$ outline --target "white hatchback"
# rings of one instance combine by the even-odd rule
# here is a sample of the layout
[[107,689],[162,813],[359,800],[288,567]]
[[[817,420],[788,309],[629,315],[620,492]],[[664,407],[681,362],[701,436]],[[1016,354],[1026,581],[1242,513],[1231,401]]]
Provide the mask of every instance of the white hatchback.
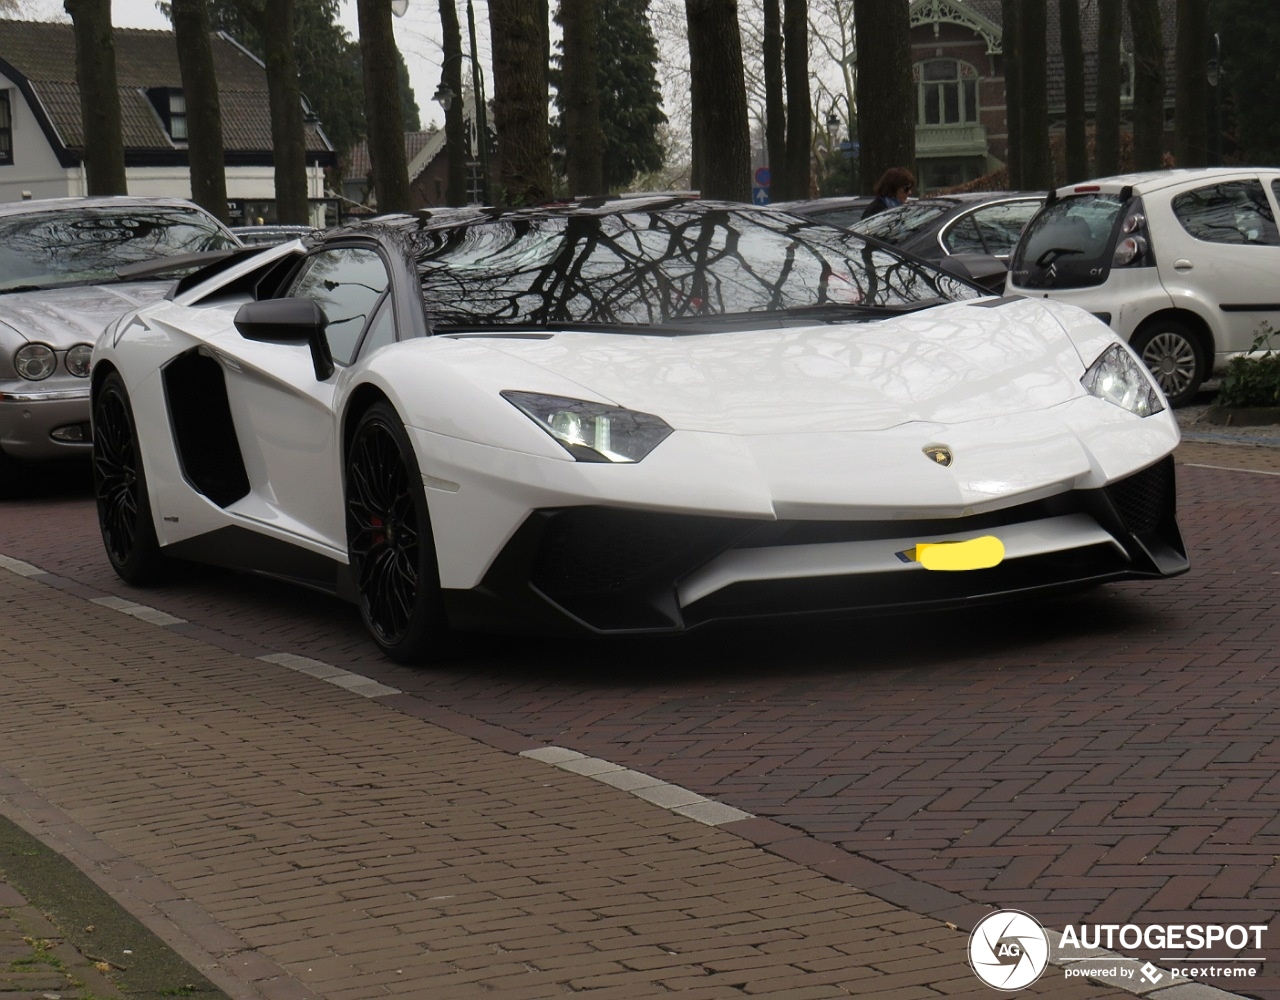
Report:
[[1145,361],[1173,406],[1189,403],[1203,381],[1237,355],[1248,352],[1268,326],[1280,327],[1280,230],[1276,222],[1280,191],[1280,169],[1217,168],[1134,173],[1058,188],[1025,229],[1012,257],[1006,289],[1009,294],[1057,299],[1081,306],[1109,324]]

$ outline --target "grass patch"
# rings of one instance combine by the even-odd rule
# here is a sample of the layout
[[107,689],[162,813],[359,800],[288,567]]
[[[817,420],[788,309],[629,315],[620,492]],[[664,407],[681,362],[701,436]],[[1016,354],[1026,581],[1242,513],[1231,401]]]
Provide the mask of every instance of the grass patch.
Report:
[[[229,1000],[226,994],[123,908],[74,865],[4,817],[0,815],[0,874],[55,926],[64,939],[129,1000],[159,1000],[182,996],[196,1000]],[[64,963],[49,951],[49,942],[30,938],[33,954],[17,961],[30,962],[32,967],[50,968],[38,963],[55,961],[60,969]],[[92,994],[79,994],[80,1000],[93,1000]]]

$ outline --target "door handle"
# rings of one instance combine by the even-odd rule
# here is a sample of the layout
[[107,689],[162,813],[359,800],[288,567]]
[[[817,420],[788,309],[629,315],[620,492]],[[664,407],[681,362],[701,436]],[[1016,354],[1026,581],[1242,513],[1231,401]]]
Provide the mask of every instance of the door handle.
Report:
[[1194,266],[1190,260],[1183,258],[1175,259],[1173,266],[1174,270],[1181,272],[1192,270]]

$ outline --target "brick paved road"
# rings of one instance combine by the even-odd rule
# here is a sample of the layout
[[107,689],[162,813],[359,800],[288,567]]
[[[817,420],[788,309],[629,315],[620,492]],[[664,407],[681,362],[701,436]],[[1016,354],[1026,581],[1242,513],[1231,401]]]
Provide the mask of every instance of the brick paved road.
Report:
[[[925,913],[939,889],[994,906],[1021,906],[1047,922],[1273,922],[1280,893],[1276,689],[1280,663],[1280,541],[1280,477],[1238,470],[1263,463],[1279,472],[1274,452],[1193,444],[1180,448],[1182,523],[1193,551],[1194,571],[1176,582],[1114,586],[1075,599],[1032,606],[815,630],[691,637],[690,641],[535,643],[471,639],[451,661],[423,670],[392,668],[375,657],[348,607],[263,581],[206,573],[168,590],[140,595],[116,582],[99,557],[91,509],[80,494],[8,506],[0,531],[0,551],[78,581],[92,592],[119,593],[192,621],[177,630],[251,652],[284,649],[338,664],[423,697],[439,721],[459,732],[512,733],[618,762],[770,818],[908,878],[891,890]],[[1280,974],[1248,992],[1280,998]]]

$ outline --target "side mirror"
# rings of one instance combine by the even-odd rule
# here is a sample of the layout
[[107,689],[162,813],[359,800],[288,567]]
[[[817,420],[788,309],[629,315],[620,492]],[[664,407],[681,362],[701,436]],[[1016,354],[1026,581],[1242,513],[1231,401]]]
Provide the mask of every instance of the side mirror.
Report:
[[322,309],[313,300],[305,298],[280,298],[244,303],[235,314],[234,323],[241,336],[248,340],[267,343],[309,345],[317,381],[325,381],[334,373],[335,367],[327,340],[324,335],[328,320]]

